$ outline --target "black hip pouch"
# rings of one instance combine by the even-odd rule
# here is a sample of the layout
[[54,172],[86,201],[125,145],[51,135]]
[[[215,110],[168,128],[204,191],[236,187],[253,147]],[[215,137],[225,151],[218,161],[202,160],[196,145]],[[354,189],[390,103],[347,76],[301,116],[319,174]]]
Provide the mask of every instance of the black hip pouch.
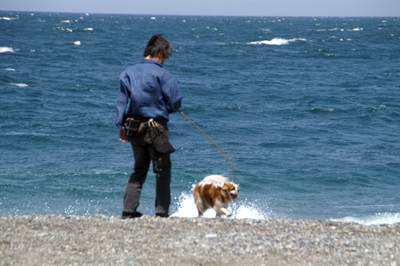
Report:
[[170,144],[167,130],[160,124],[155,123],[158,126],[150,126],[149,128],[149,132],[152,143],[156,153],[162,154],[166,154],[174,152],[175,150],[171,144]]
[[130,137],[134,137],[139,135],[139,130],[140,126],[143,121],[143,118],[141,117],[130,117],[128,118],[127,118],[124,125],[126,129],[126,136]]

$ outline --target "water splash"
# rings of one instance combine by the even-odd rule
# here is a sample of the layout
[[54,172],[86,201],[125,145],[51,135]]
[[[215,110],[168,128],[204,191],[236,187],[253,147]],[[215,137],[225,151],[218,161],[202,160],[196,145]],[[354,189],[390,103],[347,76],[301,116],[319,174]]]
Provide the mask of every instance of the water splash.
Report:
[[[238,219],[265,219],[272,216],[261,210],[261,208],[257,206],[257,203],[249,203],[246,199],[240,200],[239,198],[238,202],[229,205],[227,209],[233,213],[232,217]],[[177,211],[170,216],[172,217],[194,218],[198,216],[198,212],[192,195],[193,189],[190,193],[184,192],[179,196],[177,205],[178,205]],[[216,213],[214,209],[211,208],[204,212],[204,217],[208,218],[212,218],[216,217]]]

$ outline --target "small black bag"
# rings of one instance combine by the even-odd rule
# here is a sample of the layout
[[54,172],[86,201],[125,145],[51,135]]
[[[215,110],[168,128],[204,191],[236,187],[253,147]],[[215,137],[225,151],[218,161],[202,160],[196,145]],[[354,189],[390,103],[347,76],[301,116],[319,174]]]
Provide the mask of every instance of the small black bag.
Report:
[[175,150],[171,144],[170,144],[168,136],[168,133],[165,128],[161,125],[156,123],[157,126],[149,126],[149,132],[152,143],[154,148],[156,152],[163,154],[166,154],[174,152]]
[[134,137],[139,135],[140,133],[140,127],[142,123],[145,119],[141,117],[128,117],[126,120],[124,125],[126,129],[126,136],[130,137]]

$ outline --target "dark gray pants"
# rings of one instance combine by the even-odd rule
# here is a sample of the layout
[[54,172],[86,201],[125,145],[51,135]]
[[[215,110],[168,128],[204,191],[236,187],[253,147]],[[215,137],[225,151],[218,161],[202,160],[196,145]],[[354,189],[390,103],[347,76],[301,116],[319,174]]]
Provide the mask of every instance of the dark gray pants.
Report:
[[155,175],[156,181],[155,206],[155,214],[163,216],[168,215],[170,203],[171,162],[171,158],[170,154],[163,154],[161,155],[156,152],[151,144],[148,144],[148,139],[145,133],[140,136],[130,139],[135,159],[134,171],[131,175],[127,185],[124,197],[124,206],[123,211],[125,212],[134,213],[139,205],[139,200],[143,183],[144,183],[150,166],[151,161],[153,164],[153,171]]

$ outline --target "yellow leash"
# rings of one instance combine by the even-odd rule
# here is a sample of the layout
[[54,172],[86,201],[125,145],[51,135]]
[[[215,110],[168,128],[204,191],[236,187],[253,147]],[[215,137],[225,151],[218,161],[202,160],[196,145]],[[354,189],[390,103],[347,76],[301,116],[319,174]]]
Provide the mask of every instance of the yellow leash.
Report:
[[179,113],[180,113],[190,122],[200,131],[218,148],[223,154],[229,162],[233,170],[234,178],[233,182],[235,183],[236,177],[236,175],[234,167],[232,163],[228,157],[224,152],[209,136],[201,129],[192,121],[181,111],[179,109]]

